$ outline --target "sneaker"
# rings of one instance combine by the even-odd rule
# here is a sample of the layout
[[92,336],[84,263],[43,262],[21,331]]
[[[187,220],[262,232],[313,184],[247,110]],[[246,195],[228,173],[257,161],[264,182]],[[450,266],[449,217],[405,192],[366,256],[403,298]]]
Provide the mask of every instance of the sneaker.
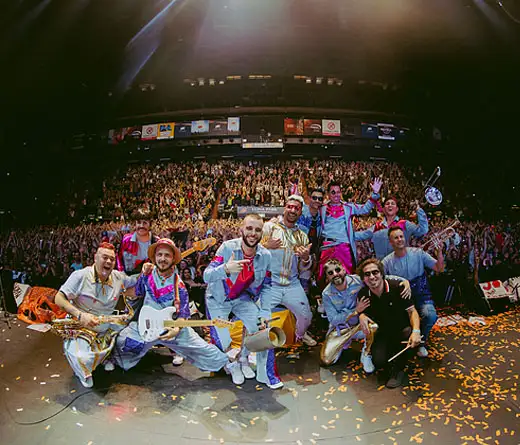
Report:
[[240,363],[242,373],[246,379],[252,379],[256,377],[256,373],[254,371],[250,366],[248,363]]
[[420,346],[417,351],[417,356],[423,358],[427,357],[428,355],[428,351],[424,346]]
[[231,374],[232,380],[235,385],[240,385],[244,383],[245,379],[244,375],[242,372],[241,368],[240,363],[236,362],[229,362],[225,367],[226,373]]
[[372,359],[371,355],[363,353],[362,351],[360,361],[363,366],[364,371],[368,374],[372,373],[375,371],[375,367],[372,361]]
[[113,361],[111,360],[106,360],[104,363],[104,369],[107,373],[108,372],[114,371],[115,367],[115,365]]
[[84,379],[81,377],[79,377],[79,379],[82,385],[86,388],[92,388],[93,386],[93,380],[92,376],[91,376]]
[[181,356],[176,354],[173,358],[172,363],[175,366],[179,366],[183,364],[184,360],[185,359]]
[[406,374],[403,371],[399,371],[395,373],[392,373],[390,377],[385,386],[388,388],[393,389],[402,386],[406,378]]
[[303,343],[304,343],[307,345],[312,347],[317,345],[317,342],[306,332],[302,338]]
[[282,381],[279,382],[274,384],[266,384],[270,389],[274,390],[282,388],[284,385]]

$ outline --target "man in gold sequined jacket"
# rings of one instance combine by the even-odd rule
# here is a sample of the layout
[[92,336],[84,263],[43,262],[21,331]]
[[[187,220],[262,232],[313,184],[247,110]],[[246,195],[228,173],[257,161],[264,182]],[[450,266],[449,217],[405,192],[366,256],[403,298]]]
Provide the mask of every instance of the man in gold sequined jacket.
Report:
[[306,331],[311,323],[312,315],[306,293],[311,274],[312,258],[310,254],[311,247],[307,234],[300,229],[296,223],[301,216],[304,203],[303,197],[296,195],[291,195],[287,200],[283,215],[276,220],[265,223],[262,244],[271,251],[272,259],[271,263],[272,281],[272,287],[266,292],[264,304],[270,304],[271,309],[282,304],[296,316],[296,334],[297,340],[301,340],[309,346],[315,346],[316,342]]

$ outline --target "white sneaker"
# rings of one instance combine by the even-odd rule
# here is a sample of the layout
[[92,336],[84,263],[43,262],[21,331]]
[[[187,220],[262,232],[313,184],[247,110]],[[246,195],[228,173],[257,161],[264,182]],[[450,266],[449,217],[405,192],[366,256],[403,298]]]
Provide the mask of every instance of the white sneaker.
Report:
[[231,374],[232,380],[235,385],[241,385],[244,383],[245,379],[244,375],[242,372],[241,367],[239,362],[235,361],[236,362],[229,362],[225,367],[226,373]]
[[176,354],[173,358],[172,363],[175,366],[179,366],[183,364],[184,360],[185,359],[181,356]]
[[93,380],[92,376],[90,376],[85,379],[78,377],[82,385],[86,388],[92,388],[93,386]]
[[372,361],[372,359],[371,355],[363,353],[362,351],[360,361],[363,366],[364,371],[368,374],[372,373],[375,371],[375,367]]
[[420,346],[417,351],[417,356],[423,358],[427,357],[428,355],[428,351],[424,346]]
[[304,343],[307,345],[312,347],[317,345],[317,342],[306,332],[302,338],[303,343]]
[[270,389],[274,390],[282,388],[284,385],[282,381],[279,382],[274,384],[266,384]]
[[115,370],[115,365],[113,361],[111,360],[106,360],[104,363],[104,369],[106,372],[110,372]]
[[256,377],[256,373],[254,371],[250,366],[248,363],[240,363],[242,373],[246,379],[252,379]]

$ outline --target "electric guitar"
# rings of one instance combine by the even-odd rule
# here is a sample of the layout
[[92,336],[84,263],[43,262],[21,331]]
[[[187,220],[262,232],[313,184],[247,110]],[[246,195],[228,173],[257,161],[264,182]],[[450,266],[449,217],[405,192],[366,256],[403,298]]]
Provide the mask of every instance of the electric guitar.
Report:
[[153,308],[149,306],[142,306],[138,321],[138,330],[140,335],[147,343],[155,340],[164,333],[166,327],[193,327],[214,326],[222,328],[229,328],[233,327],[234,323],[223,319],[203,320],[173,320],[173,316],[176,311],[176,307],[169,307],[159,310]]
[[214,246],[216,243],[216,238],[206,238],[208,239],[201,240],[193,243],[191,248],[186,250],[181,253],[181,259],[183,259],[188,256],[195,252],[199,252],[207,250],[210,247]]

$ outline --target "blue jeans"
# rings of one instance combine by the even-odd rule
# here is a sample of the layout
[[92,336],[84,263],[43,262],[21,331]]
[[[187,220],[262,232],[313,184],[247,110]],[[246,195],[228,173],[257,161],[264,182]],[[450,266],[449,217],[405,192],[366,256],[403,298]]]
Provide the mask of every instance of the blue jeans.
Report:
[[426,344],[431,330],[435,324],[438,318],[437,313],[435,307],[433,303],[423,303],[417,305],[417,310],[421,318],[421,332],[423,336],[423,340]]

